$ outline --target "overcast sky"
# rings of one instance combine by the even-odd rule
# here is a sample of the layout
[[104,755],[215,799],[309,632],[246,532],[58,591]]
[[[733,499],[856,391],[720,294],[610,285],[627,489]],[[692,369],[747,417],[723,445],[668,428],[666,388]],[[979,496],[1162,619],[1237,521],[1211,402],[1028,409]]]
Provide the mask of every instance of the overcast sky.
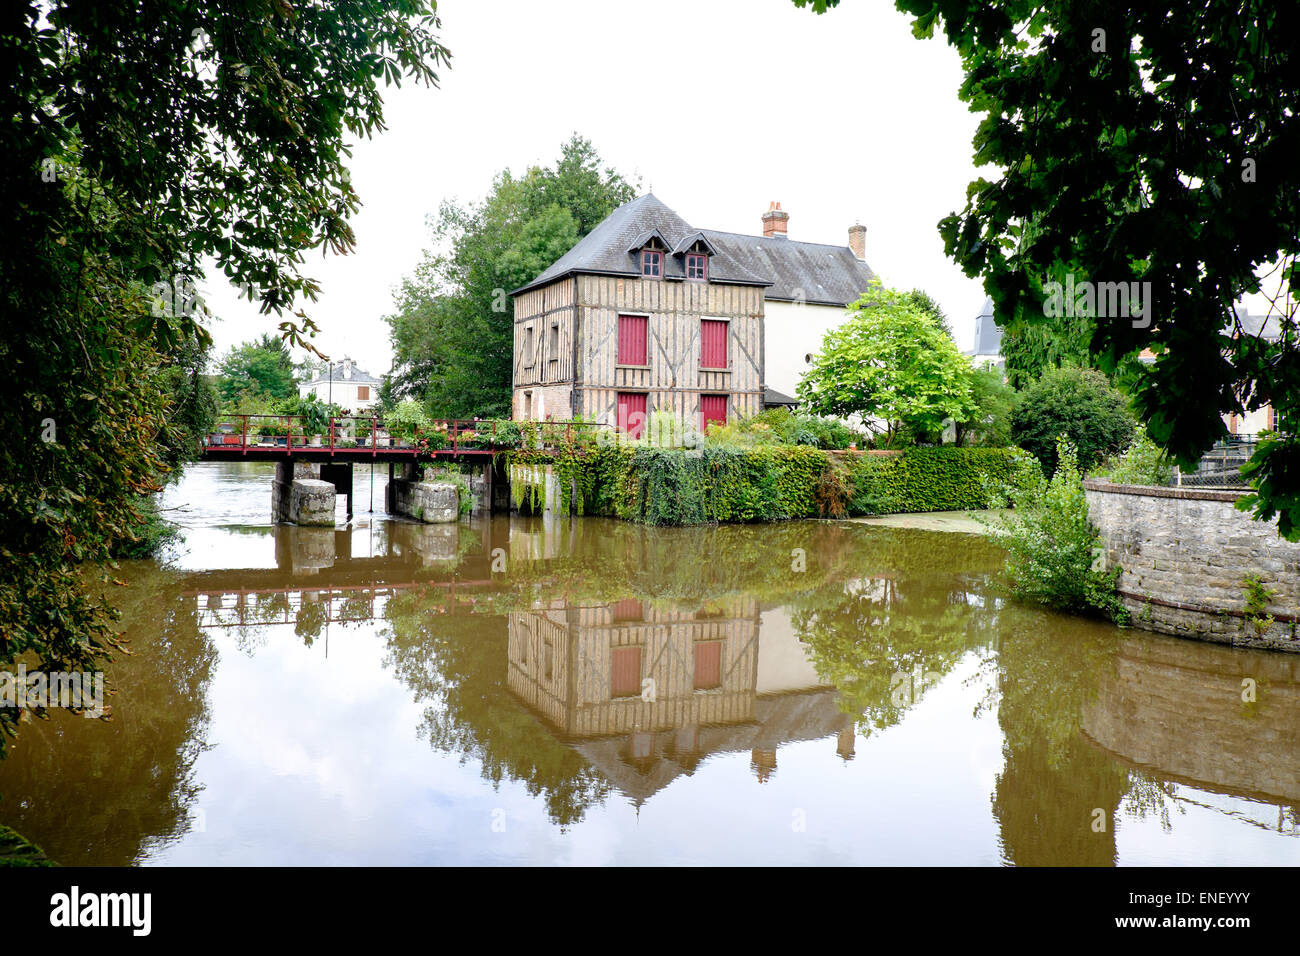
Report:
[[[648,5],[589,0],[444,0],[438,6],[452,62],[437,90],[408,84],[385,91],[387,131],[358,145],[350,168],[364,207],[353,220],[358,248],[348,257],[309,255],[305,272],[321,280],[323,295],[307,309],[323,329],[315,342],[335,359],[348,353],[373,374],[388,372],[392,355],[383,316],[392,310],[392,290],[430,242],[426,217],[445,199],[471,200],[484,196],[496,171],[551,163],[574,131],[592,140],[605,162],[631,175],[696,227],[761,234],[761,215],[775,199],[789,212],[792,239],[847,244],[847,229],[857,220],[867,226],[867,262],[891,286],[926,289],[947,311],[960,348],[970,348],[983,289],[945,257],[935,224],[964,205],[965,187],[974,176],[971,141],[978,120],[956,97],[962,74],[958,57],[942,40],[913,39],[908,18],[880,0],[853,0],[821,17],[783,0],[664,0]],[[213,327],[217,353],[276,326],[217,276],[203,289],[220,320]]]

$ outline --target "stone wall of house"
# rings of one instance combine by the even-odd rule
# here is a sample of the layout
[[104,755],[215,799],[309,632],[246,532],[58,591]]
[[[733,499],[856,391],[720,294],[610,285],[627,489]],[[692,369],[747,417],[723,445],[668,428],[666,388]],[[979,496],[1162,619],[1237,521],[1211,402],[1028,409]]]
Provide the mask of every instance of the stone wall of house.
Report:
[[[1275,522],[1260,522],[1235,507],[1239,492],[1117,485],[1088,479],[1085,489],[1092,521],[1101,531],[1107,567],[1122,566],[1118,587],[1136,627],[1220,643],[1300,652],[1300,543],[1289,543],[1278,535]],[[1271,593],[1265,613],[1274,620],[1247,611],[1246,576],[1257,576]]]

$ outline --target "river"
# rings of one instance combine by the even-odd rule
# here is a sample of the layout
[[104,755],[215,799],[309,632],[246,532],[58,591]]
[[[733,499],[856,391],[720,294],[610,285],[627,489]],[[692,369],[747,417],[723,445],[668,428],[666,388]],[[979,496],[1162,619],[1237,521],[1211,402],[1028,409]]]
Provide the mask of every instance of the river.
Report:
[[1018,605],[997,588],[1000,549],[975,535],[837,522],[656,530],[597,518],[484,518],[427,526],[383,515],[383,479],[376,468],[373,514],[368,469],[358,469],[354,523],[331,530],[270,525],[270,465],[192,465],[165,497],[186,538],[162,560],[123,564],[116,597],[130,651],[108,666],[112,716],[105,722],[62,713],[26,725],[0,770],[0,819],[63,864],[686,864],[1075,865],[1294,864],[1300,861],[1300,657],[1181,641]]

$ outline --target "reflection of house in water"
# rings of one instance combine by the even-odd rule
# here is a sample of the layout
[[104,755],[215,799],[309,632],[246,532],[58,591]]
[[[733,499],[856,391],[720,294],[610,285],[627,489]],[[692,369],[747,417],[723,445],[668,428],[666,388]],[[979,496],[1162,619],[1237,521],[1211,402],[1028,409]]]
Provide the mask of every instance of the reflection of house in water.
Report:
[[[1300,663],[1297,655],[1193,644],[1175,639],[1147,638],[1120,641],[1115,674],[1103,681],[1096,703],[1084,709],[1081,727],[1091,740],[1126,764],[1138,766],[1158,777],[1206,790],[1280,806],[1300,806]],[[1252,685],[1243,681],[1253,682],[1255,701],[1242,700]]]
[[621,791],[640,802],[683,774],[690,774],[707,754],[750,751],[755,774],[763,781],[775,770],[777,749],[782,743],[838,736],[835,745],[843,757],[852,756],[853,722],[838,709],[836,692],[820,682],[783,611],[760,612],[755,599],[738,596],[697,612],[660,608],[636,598],[587,606],[556,605],[510,614],[508,687]]

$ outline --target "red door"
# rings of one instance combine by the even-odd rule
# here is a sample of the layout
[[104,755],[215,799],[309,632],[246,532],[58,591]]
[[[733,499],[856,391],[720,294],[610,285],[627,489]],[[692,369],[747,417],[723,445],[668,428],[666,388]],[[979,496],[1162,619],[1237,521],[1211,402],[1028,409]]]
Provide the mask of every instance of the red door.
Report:
[[647,412],[647,395],[643,393],[625,393],[619,392],[617,398],[617,420],[618,428],[626,433],[629,438],[636,439],[641,437],[645,428]]
[[725,426],[727,419],[727,395],[702,395],[700,400],[701,418],[702,422],[701,428],[706,431],[708,426],[712,421]]

